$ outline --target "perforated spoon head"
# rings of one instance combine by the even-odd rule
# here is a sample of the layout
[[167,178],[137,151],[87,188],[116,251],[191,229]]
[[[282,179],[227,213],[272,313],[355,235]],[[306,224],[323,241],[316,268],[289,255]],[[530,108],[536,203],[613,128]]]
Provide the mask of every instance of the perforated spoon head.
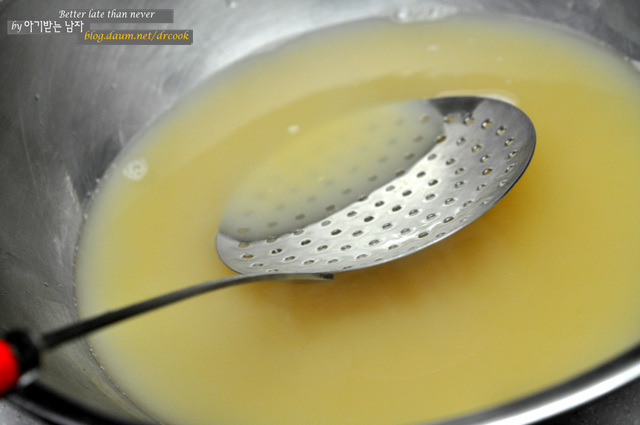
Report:
[[[251,239],[219,231],[216,237],[216,245],[219,257],[230,268],[243,274],[287,272],[292,273],[335,272],[365,268],[401,258],[442,240],[471,223],[494,206],[512,188],[529,165],[535,148],[536,136],[533,124],[524,112],[510,104],[496,99],[477,97],[447,97],[403,102],[403,111],[410,111],[404,120],[420,122],[420,133],[412,137],[417,141],[427,138],[428,150],[403,170],[340,209],[327,208],[318,220],[300,227],[258,239]],[[406,152],[398,150],[397,155],[406,157]]]

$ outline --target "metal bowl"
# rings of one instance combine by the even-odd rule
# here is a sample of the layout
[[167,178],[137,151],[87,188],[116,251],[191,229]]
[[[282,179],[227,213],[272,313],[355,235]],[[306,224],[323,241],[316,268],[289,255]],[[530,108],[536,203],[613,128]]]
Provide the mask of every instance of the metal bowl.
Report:
[[[325,27],[380,16],[418,11],[422,14],[444,8],[471,12],[524,16],[568,27],[610,44],[632,60],[640,60],[640,4],[635,0],[578,0],[556,1],[522,0],[438,0],[428,1],[377,0],[342,2],[307,0],[266,2],[258,0],[216,1],[130,1],[125,7],[135,9],[175,9],[173,24],[153,24],[153,28],[193,28],[195,41],[189,48],[170,46],[78,46],[74,35],[3,36],[0,40],[0,94],[0,224],[0,329],[19,327],[50,329],[77,319],[73,290],[75,249],[92,190],[113,159],[132,138],[217,71],[268,45]],[[9,395],[11,401],[56,424],[126,424],[155,423],[117,390],[96,362],[85,340],[64,347],[51,356],[37,382]],[[449,425],[478,424],[524,424],[555,416],[631,382],[640,376],[640,345],[596,369],[558,387],[497,408],[442,422]],[[23,0],[19,2],[0,0],[1,21],[54,19],[61,9],[87,9],[85,2]],[[91,8],[113,9],[113,1],[91,1]],[[140,28],[134,24],[120,28]]]

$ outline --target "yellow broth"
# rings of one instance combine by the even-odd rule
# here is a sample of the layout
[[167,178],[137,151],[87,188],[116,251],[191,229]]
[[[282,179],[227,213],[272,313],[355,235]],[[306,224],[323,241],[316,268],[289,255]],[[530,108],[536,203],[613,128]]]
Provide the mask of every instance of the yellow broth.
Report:
[[[471,225],[442,242],[396,262],[366,270],[340,273],[333,282],[308,284],[273,282],[226,289],[117,325],[90,338],[98,360],[133,402],[168,424],[402,424],[466,413],[526,395],[581,373],[637,342],[640,334],[639,197],[640,78],[633,67],[614,52],[587,39],[544,25],[501,19],[459,16],[426,23],[363,22],[314,34],[255,57],[219,75],[205,91],[162,121],[123,153],[103,181],[85,225],[77,259],[77,297],[81,314],[90,315],[192,284],[233,274],[217,257],[213,240],[230,202],[258,164],[288,168],[298,180],[306,177],[277,153],[310,139],[303,137],[321,116],[326,119],[383,102],[451,94],[491,95],[509,99],[530,115],[539,140],[532,163],[518,184],[497,206]],[[311,156],[322,151],[322,144],[302,145]],[[351,145],[344,143],[344,156],[354,154]]]

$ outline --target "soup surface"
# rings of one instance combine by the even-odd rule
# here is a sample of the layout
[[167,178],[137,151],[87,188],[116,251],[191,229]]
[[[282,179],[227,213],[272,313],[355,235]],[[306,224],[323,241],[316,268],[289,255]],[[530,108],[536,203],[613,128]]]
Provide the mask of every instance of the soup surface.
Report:
[[[563,381],[613,356],[638,341],[640,334],[640,284],[639,247],[640,80],[637,70],[611,50],[577,36],[550,27],[514,20],[456,16],[432,22],[403,24],[381,21],[364,22],[314,34],[250,59],[218,75],[207,89],[155,126],[122,154],[102,181],[84,229],[77,258],[77,298],[82,315],[90,315],[192,284],[233,274],[217,257],[213,240],[220,225],[228,225],[237,191],[249,184],[260,164],[290,172],[288,181],[312,182],[287,156],[291,151],[311,162],[327,153],[318,137],[308,135],[332,119],[369,106],[412,98],[456,94],[500,96],[520,106],[535,123],[538,140],[532,164],[513,190],[482,218],[444,241],[401,260],[366,270],[340,273],[333,282],[306,284],[270,282],[225,289],[109,328],[90,338],[97,358],[116,383],[137,405],[167,424],[401,424],[431,420],[495,405]],[[337,151],[348,158],[358,144],[340,143]],[[255,219],[268,222],[270,212],[262,210]],[[334,183],[342,189],[339,172]]]

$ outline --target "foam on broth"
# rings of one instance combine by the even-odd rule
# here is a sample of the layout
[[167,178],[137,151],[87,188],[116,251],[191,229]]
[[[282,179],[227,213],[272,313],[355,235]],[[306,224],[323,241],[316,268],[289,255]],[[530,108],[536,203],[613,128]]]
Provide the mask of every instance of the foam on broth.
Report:
[[205,92],[152,129],[120,157],[102,183],[84,229],[77,259],[77,296],[81,314],[90,315],[195,283],[233,274],[218,259],[212,242],[227,205],[255,163],[268,159],[278,165],[276,153],[310,127],[320,114],[336,114],[381,102],[449,94],[490,94],[511,98],[533,120],[539,139],[532,164],[517,185],[495,208],[468,227],[440,243],[404,259],[372,269],[339,274],[333,282],[303,285],[275,282],[225,289],[113,327],[90,338],[99,362],[134,402],[165,423],[186,425],[221,424],[394,424],[418,422],[472,411],[531,393],[580,373],[637,342],[640,331],[640,267],[637,260],[640,245],[638,165],[640,161],[640,79],[635,69],[608,49],[563,31],[518,21],[460,16],[434,22],[399,25],[385,22],[365,22],[320,33],[250,60],[219,76]]

